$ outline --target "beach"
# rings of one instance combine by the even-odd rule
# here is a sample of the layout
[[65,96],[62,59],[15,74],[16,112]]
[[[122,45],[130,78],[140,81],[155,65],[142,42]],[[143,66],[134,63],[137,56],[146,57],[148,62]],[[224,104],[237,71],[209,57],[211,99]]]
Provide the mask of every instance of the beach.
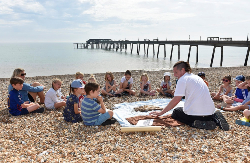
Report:
[[[0,161],[3,162],[102,162],[250,162],[250,128],[246,126],[240,126],[235,124],[235,120],[242,118],[242,111],[232,112],[222,112],[230,126],[230,131],[223,131],[217,127],[215,130],[205,130],[192,128],[186,125],[175,127],[163,127],[160,132],[146,132],[124,133],[120,132],[120,126],[118,122],[114,124],[106,126],[86,126],[81,123],[72,124],[64,121],[62,113],[62,109],[51,111],[46,110],[45,113],[28,115],[15,117],[10,115],[7,108],[7,99],[8,93],[7,88],[9,84],[9,78],[1,78],[0,113],[0,137],[1,141],[0,154]],[[115,104],[126,102],[144,101],[152,99],[166,98],[157,94],[156,96],[139,96],[140,77],[142,73],[147,73],[152,84],[152,90],[158,88],[163,78],[164,72],[169,71],[171,74],[172,89],[175,87],[175,78],[171,70],[150,71],[140,70],[132,70],[132,76],[134,81],[133,88],[136,92],[136,96],[109,97],[104,99],[105,107],[112,110]],[[205,72],[209,87],[210,92],[217,92],[221,83],[221,79],[226,75],[232,75],[232,85],[235,89],[233,78],[238,75],[242,75],[246,76],[250,75],[250,66],[245,67],[228,67],[206,68],[193,68],[192,71],[195,75],[202,71]],[[48,91],[54,78],[62,79],[62,91],[64,95],[68,95],[70,83],[74,80],[75,76],[73,73],[68,75],[39,76],[33,77],[26,77],[25,83],[31,83],[36,81],[46,86],[45,92]],[[105,73],[95,73],[96,81],[103,87]],[[123,72],[113,72],[116,82],[119,83],[121,78],[124,74]],[[90,74],[84,74],[84,79],[86,82]],[[220,102],[214,102],[216,106]]]

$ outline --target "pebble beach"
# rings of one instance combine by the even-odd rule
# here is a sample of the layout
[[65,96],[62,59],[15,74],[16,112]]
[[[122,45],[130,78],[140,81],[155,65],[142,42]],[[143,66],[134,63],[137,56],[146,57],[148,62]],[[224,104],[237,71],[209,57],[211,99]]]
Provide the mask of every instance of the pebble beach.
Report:
[[[138,132],[124,133],[120,131],[120,126],[118,122],[114,124],[105,126],[86,126],[82,123],[69,123],[64,121],[63,116],[63,109],[60,109],[51,111],[47,110],[43,113],[32,114],[14,117],[8,113],[7,102],[9,78],[0,78],[1,89],[0,90],[0,156],[0,162],[186,162],[250,162],[250,128],[246,126],[240,126],[235,124],[235,120],[242,118],[242,111],[232,112],[222,112],[230,126],[230,131],[223,131],[217,127],[215,130],[205,130],[192,128],[186,125],[175,127],[162,127],[161,132]],[[154,96],[139,96],[140,77],[142,73],[147,73],[152,85],[152,89],[156,90],[163,79],[163,75],[166,70],[154,71],[132,70],[132,76],[134,81],[133,88],[136,92],[136,96],[109,97],[104,99],[106,108],[113,110],[115,104],[126,102],[144,101],[159,98],[167,98],[157,94]],[[232,85],[235,89],[233,78],[238,75],[242,75],[246,76],[250,75],[250,67],[229,67],[207,68],[193,68],[192,73],[197,74],[201,71],[205,72],[209,87],[210,92],[216,92],[221,84],[221,79],[226,75],[232,75]],[[34,77],[26,77],[25,83],[31,83],[36,81],[46,86],[45,92],[48,91],[54,78],[59,78],[62,82],[62,91],[64,95],[68,95],[69,91],[69,85],[75,78],[74,74],[68,75],[40,76]],[[105,82],[104,79],[105,73],[94,74],[98,83],[103,87]],[[121,78],[125,74],[122,72],[113,72],[116,82],[119,83]],[[175,77],[170,69],[172,86],[170,88],[175,88]],[[86,82],[90,74],[84,74],[84,79]],[[215,106],[221,102],[215,101]]]

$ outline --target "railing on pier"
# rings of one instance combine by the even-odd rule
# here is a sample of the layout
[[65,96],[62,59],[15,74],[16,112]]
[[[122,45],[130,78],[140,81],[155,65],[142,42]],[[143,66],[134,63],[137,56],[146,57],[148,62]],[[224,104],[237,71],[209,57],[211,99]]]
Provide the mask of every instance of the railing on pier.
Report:
[[[77,45],[76,49],[87,49],[90,45],[91,49],[94,49],[94,45],[96,45],[96,48],[102,48],[100,49],[110,50],[112,49],[118,51],[119,47],[121,52],[124,48],[126,52],[127,50],[128,45],[130,45],[131,55],[133,50],[133,45],[136,44],[137,46],[137,53],[139,56],[140,50],[140,46],[144,44],[144,55],[145,53],[148,57],[148,53],[149,45],[153,45],[153,56],[155,56],[155,45],[158,45],[157,57],[158,59],[160,45],[164,45],[164,59],[166,56],[166,44],[170,44],[172,45],[170,57],[170,60],[172,60],[173,48],[176,44],[178,47],[178,60],[180,60],[180,45],[189,45],[188,59],[186,60],[189,62],[190,55],[192,46],[195,46],[197,50],[196,53],[196,63],[198,63],[198,47],[199,45],[208,46],[213,46],[213,50],[210,65],[211,68],[212,66],[216,47],[220,47],[221,49],[221,55],[220,66],[222,66],[223,60],[223,47],[226,46],[243,47],[247,47],[247,52],[244,64],[244,66],[247,66],[248,56],[249,58],[250,45],[250,41],[240,40],[232,40],[232,38],[226,38],[212,37],[208,37],[207,40],[169,40],[163,41],[156,39],[153,40],[145,39],[142,41],[136,41],[122,40],[114,41],[110,39],[90,39],[84,43],[72,43]],[[146,50],[146,46],[147,44],[147,48]]]

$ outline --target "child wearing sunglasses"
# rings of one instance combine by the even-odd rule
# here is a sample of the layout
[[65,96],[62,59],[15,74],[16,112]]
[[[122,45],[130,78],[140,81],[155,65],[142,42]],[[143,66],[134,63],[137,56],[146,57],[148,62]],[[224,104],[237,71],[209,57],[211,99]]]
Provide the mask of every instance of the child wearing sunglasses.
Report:
[[[250,95],[248,91],[248,95],[246,99],[241,103],[239,102],[231,104],[233,105],[228,105],[225,107],[221,107],[219,108],[226,111],[230,111],[245,110],[250,110]],[[250,76],[247,76],[246,79],[246,81],[241,83],[241,84],[238,85],[238,88],[242,89],[246,89],[250,90],[249,87],[250,89]]]
[[228,76],[224,76],[222,80],[223,83],[222,84],[219,88],[219,90],[216,94],[214,91],[211,95],[213,100],[220,100],[224,99],[221,97],[224,95],[226,95],[230,97],[232,96],[233,90],[231,84],[231,77],[229,74]]

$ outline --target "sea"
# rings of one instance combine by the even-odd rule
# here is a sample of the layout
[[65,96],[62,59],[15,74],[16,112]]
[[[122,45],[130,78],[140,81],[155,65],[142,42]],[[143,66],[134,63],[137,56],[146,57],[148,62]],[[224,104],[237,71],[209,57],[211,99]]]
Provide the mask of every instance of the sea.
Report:
[[[0,78],[10,78],[15,68],[24,68],[28,77],[57,75],[74,74],[79,71],[85,74],[102,73],[109,71],[114,72],[124,72],[127,70],[170,70],[178,60],[178,46],[174,46],[172,59],[170,62],[171,45],[166,45],[166,58],[164,58],[164,47],[160,46],[158,59],[156,56],[158,48],[159,47],[155,46],[155,54],[154,56],[152,44],[149,47],[149,55],[144,54],[144,48],[142,44],[140,47],[140,52],[138,56],[136,46],[135,44],[131,55],[130,45],[126,52],[125,49],[116,51],[112,49],[111,50],[97,49],[77,49],[73,43],[69,42],[70,43],[0,43]],[[247,49],[246,47],[224,47],[223,67],[235,67],[244,65]],[[196,63],[196,47],[191,48],[190,60],[189,61],[192,68],[203,68],[210,67],[211,58],[213,50],[213,46],[198,46],[198,63]],[[216,47],[215,54],[213,63],[213,67],[220,67],[221,47]],[[189,46],[181,45],[180,48],[180,60],[187,61]]]

